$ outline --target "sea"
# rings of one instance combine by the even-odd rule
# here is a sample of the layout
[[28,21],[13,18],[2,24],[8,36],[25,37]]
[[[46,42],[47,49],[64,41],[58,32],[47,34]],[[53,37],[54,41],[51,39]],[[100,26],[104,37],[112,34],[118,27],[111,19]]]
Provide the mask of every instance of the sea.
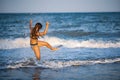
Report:
[[[95,13],[90,12],[92,13],[0,13],[0,80],[120,80],[120,12],[101,12]],[[44,36],[39,38],[40,41],[43,41],[47,42],[54,47],[60,48],[56,51],[52,51],[49,49],[45,47],[41,47],[40,50],[41,55],[41,59],[40,61],[36,60],[34,53],[31,48],[30,44],[30,40],[29,36],[30,36],[29,22],[31,18],[33,22],[32,26],[34,27],[37,22],[40,22],[43,26],[43,28],[39,31],[43,33],[47,20],[50,24],[49,26],[48,33]]]

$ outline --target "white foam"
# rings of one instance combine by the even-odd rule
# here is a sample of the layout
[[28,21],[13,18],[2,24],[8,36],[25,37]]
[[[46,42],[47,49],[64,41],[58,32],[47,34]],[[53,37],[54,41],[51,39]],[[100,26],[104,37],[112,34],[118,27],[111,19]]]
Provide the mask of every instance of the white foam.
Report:
[[64,61],[66,62],[62,61],[64,62],[60,61],[47,61],[43,64],[45,67],[52,68],[61,68],[65,67],[74,66],[87,65],[99,64],[112,63],[116,62],[120,62],[120,58],[115,58],[117,59],[111,59],[97,60],[93,60],[79,61],[81,60],[73,61]]
[[116,47],[114,48],[119,47],[120,47],[120,42],[112,43],[114,42],[108,42],[110,41],[106,42],[100,40],[98,41],[92,39],[83,41],[73,40],[68,40],[62,39],[55,37],[45,37],[45,39],[44,40],[50,43],[55,46],[59,45],[63,45],[64,47],[71,48],[75,48],[79,47],[82,48],[80,47],[87,48],[103,48]]
[[8,65],[7,68],[13,68],[28,67],[37,67],[50,68],[54,69],[58,68],[62,68],[66,67],[75,66],[90,65],[99,64],[104,64],[111,63],[120,62],[120,58],[117,58],[113,59],[106,59],[92,60],[85,60],[81,61],[83,60],[68,61],[43,61],[45,62],[38,63],[35,61],[36,62],[32,61],[28,60],[29,61],[20,62],[13,65]]
[[32,59],[24,59],[22,60],[13,62],[8,65],[7,68],[12,68],[13,69],[23,67],[33,67],[37,66],[36,63],[37,62]]
[[[109,41],[105,42],[101,40],[97,40],[97,41],[92,39],[83,41],[73,40],[72,39],[70,40],[61,39],[56,37],[49,37],[47,36],[42,39],[40,40],[43,40],[49,43],[53,46],[57,46],[61,45],[68,48],[82,48],[80,47],[87,48],[111,48],[109,47],[116,48],[120,48],[120,42],[111,42]],[[8,49],[21,48],[30,47],[30,42],[29,44],[30,40],[29,38],[19,38],[15,39],[0,39],[0,49]]]
[[18,38],[16,39],[1,39],[0,42],[0,49],[8,49],[21,48],[29,47],[30,46],[29,43],[30,45],[29,38]]

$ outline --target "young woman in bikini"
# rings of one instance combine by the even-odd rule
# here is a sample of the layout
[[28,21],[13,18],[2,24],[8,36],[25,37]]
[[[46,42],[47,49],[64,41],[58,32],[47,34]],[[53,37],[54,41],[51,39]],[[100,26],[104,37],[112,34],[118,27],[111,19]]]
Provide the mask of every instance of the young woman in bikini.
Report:
[[49,23],[50,22],[46,22],[46,27],[44,31],[43,32],[39,32],[39,31],[42,27],[42,24],[40,23],[36,23],[34,28],[32,28],[32,21],[31,19],[29,24],[30,30],[30,43],[31,47],[34,52],[37,59],[38,60],[40,60],[41,55],[40,54],[40,47],[45,46],[50,49],[54,51],[58,49],[59,48],[54,48],[48,43],[43,41],[39,41],[38,38],[39,36],[43,36],[46,35],[47,31],[48,31]]

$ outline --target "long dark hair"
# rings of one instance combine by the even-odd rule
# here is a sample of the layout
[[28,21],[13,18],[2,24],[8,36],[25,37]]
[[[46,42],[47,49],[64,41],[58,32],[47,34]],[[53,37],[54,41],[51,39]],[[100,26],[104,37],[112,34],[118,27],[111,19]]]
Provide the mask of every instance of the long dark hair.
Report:
[[[38,32],[40,32],[38,31],[42,28],[42,24],[40,23],[36,23],[34,28],[33,28],[31,33],[31,37],[33,37],[37,38],[39,36],[35,34]],[[37,28],[38,28],[38,29],[37,30]]]

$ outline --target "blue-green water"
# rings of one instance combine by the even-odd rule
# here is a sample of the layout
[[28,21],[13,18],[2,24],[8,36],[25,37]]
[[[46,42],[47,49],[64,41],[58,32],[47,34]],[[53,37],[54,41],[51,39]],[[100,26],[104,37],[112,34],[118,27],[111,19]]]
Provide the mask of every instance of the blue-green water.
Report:
[[[55,79],[60,80],[62,79],[69,80],[70,76],[74,76],[72,80],[77,80],[81,79],[86,80],[91,80],[95,79],[94,75],[98,76],[101,76],[101,78],[96,78],[96,80],[104,79],[105,80],[110,80],[111,76],[113,76],[113,80],[119,80],[119,76],[120,70],[117,66],[116,68],[115,65],[120,66],[119,61],[120,63],[120,13],[41,13],[37,14],[0,14],[0,33],[1,31],[0,38],[0,74],[1,72],[0,78],[4,80],[9,79],[24,79],[17,76],[22,73],[23,73],[22,77],[25,77],[25,80],[28,79],[34,79],[33,76],[32,72],[35,73],[34,71],[31,71],[31,69],[36,71],[36,68],[46,75],[45,77],[44,75],[41,80],[47,78],[45,79],[51,80]],[[41,61],[39,62],[37,61],[33,52],[29,44],[29,20],[32,19],[33,21],[33,26],[38,22],[42,23],[43,27],[42,32],[45,28],[45,24],[48,20],[50,24],[49,29],[47,35],[41,38],[40,36],[39,40],[48,41],[52,46],[60,46],[60,50],[53,52],[43,46],[40,50],[41,52]],[[51,78],[48,74],[48,73],[52,74],[49,72],[53,72],[53,74],[57,74],[57,72],[61,74],[58,74],[58,78],[62,77],[62,72],[66,74],[63,78],[59,79],[54,77]],[[105,71],[107,71],[106,65],[109,68],[112,64],[112,68],[108,69],[108,72],[101,73],[101,71],[99,74],[99,69]],[[87,76],[86,77],[78,76],[77,74],[81,74],[84,73],[83,75],[85,76],[85,73],[91,74]],[[93,67],[95,68],[90,71],[79,71],[82,69],[87,70],[92,67]],[[73,75],[69,73],[67,69],[71,69],[70,72],[72,72],[77,73],[74,75],[73,73]],[[28,70],[29,74],[30,75],[27,75],[26,70]],[[41,74],[37,73],[39,79]],[[8,74],[12,71],[13,75]],[[104,74],[108,76],[103,77]],[[91,73],[92,71],[93,70],[94,74],[93,73]],[[17,74],[15,76],[15,73],[19,73]],[[68,76],[66,73],[67,72],[68,72]],[[75,77],[77,75],[77,79]],[[7,76],[7,78],[4,77]]]

